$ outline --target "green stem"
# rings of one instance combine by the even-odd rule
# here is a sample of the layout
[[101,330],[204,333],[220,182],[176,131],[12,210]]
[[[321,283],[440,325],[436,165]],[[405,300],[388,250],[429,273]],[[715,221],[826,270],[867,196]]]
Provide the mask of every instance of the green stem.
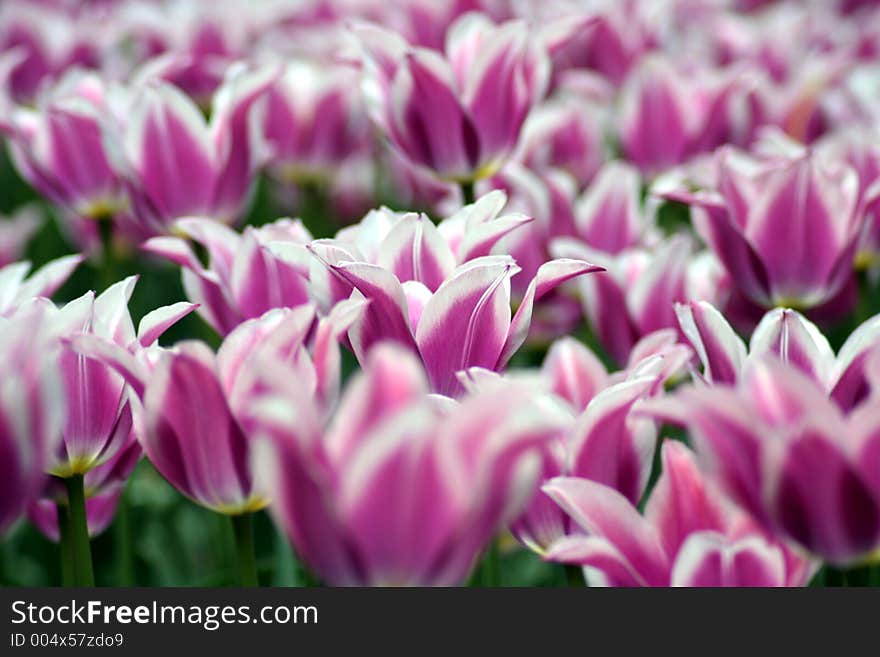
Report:
[[56,507],[59,532],[59,541],[62,581],[63,587],[71,587],[76,585],[75,579],[74,553],[68,509],[67,504],[57,503]]
[[586,584],[582,568],[578,566],[566,564],[564,566],[567,587],[584,587]]
[[238,566],[239,580],[240,586],[254,587],[259,585],[257,574],[254,543],[253,518],[253,513],[245,513],[237,515],[230,516],[235,539]]
[[132,586],[134,582],[133,571],[133,553],[127,496],[124,491],[119,503],[114,526],[114,540],[117,557],[117,586]]
[[462,181],[460,184],[460,188],[462,193],[463,205],[469,205],[475,203],[475,186],[473,181]]
[[501,587],[500,572],[500,554],[497,540],[493,539],[487,548],[469,583],[470,586],[485,587]]
[[836,568],[832,566],[826,566],[825,583],[826,587],[846,587],[849,585],[848,578],[848,574],[846,570]]
[[102,251],[99,276],[102,289],[105,289],[114,283],[118,280],[118,265],[113,238],[113,216],[107,216],[97,219]]
[[75,567],[75,582],[77,586],[89,587],[94,586],[94,577],[85,504],[84,481],[82,473],[64,479],[67,490],[71,541],[73,549],[73,560]]

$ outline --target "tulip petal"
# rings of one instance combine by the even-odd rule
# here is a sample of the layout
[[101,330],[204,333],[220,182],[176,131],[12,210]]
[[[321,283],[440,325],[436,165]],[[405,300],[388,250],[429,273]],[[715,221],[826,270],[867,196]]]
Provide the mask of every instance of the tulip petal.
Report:
[[512,260],[504,257],[484,257],[460,267],[455,274],[442,285],[424,307],[416,332],[416,340],[434,390],[442,394],[451,395],[461,391],[461,386],[454,375],[457,371],[477,366],[495,369],[506,340],[510,326],[510,277],[516,270]]
[[542,490],[553,498],[573,520],[589,534],[604,538],[623,558],[645,586],[665,586],[668,582],[668,561],[658,537],[651,526],[639,515],[637,510],[620,493],[602,484],[585,479],[561,477],[552,480],[543,486]]
[[503,368],[527,338],[531,322],[534,303],[564,282],[576,277],[605,270],[600,267],[581,260],[557,259],[542,264],[529,286],[511,322],[508,334],[496,366],[497,370]]

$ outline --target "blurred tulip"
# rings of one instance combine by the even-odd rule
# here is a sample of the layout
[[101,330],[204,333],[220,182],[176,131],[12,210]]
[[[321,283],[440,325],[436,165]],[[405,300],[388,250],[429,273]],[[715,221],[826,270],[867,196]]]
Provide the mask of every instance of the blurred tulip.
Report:
[[255,169],[265,157],[265,150],[251,128],[253,106],[263,95],[276,74],[272,67],[253,72],[240,68],[233,70],[216,94],[210,124],[206,121],[197,106],[179,90],[169,84],[153,81],[134,93],[128,113],[122,120],[121,135],[108,137],[111,141],[120,143],[113,162],[128,191],[134,222],[130,229],[142,238],[169,233],[178,219],[188,216],[207,216],[225,223],[231,223],[238,219],[249,194]]
[[9,0],[0,7],[0,52],[15,51],[17,62],[11,72],[8,91],[18,103],[30,103],[36,98],[42,86],[58,78],[66,71],[76,66],[85,67],[94,67],[98,64],[100,40],[95,39],[98,35],[87,20],[79,20],[63,8],[51,6],[45,3],[17,0]]
[[28,243],[41,226],[43,218],[38,208],[29,204],[19,209],[9,216],[0,218],[0,269],[20,259]]
[[69,255],[51,261],[27,277],[32,265],[28,262],[16,262],[0,268],[0,316],[8,315],[16,309],[37,297],[51,297],[57,289],[63,285],[83,259],[82,255]]
[[581,565],[591,585],[718,587],[747,586],[756,587],[805,586],[815,570],[815,564],[797,555],[784,544],[765,535],[741,512],[735,509],[701,474],[690,451],[679,443],[668,441],[662,447],[663,473],[652,492],[642,517],[633,504],[612,488],[589,480],[570,477],[556,478],[542,489],[559,504],[580,532],[557,541],[547,553],[547,559]]
[[267,92],[261,123],[269,151],[269,168],[283,181],[303,182],[326,180],[350,156],[369,147],[370,133],[361,99],[357,92],[357,73],[345,68],[325,66],[306,61],[292,61],[285,66],[282,73]]
[[795,541],[805,550],[835,565],[849,566],[870,556],[880,544],[880,481],[878,465],[880,434],[876,404],[865,404],[845,416],[823,388],[791,364],[772,358],[752,360],[735,387],[720,385],[683,388],[671,397],[644,404],[644,411],[686,427],[707,467],[726,492],[768,531]]
[[429,395],[430,388],[418,360],[399,346],[381,345],[371,352],[362,371],[348,386],[334,419],[326,428],[292,388],[266,397],[254,418],[264,438],[259,444],[256,469],[275,497],[270,511],[289,537],[300,558],[330,585],[456,585],[466,578],[481,551],[499,530],[531,498],[538,481],[541,453],[550,437],[561,427],[555,415],[522,389],[500,386],[457,402]]
[[65,414],[65,400],[59,375],[53,359],[53,344],[45,329],[45,319],[42,306],[38,304],[23,311],[13,318],[0,317],[0,359],[2,375],[0,379],[0,467],[4,475],[0,478],[0,533],[5,532],[9,527],[39,495],[45,480],[46,468],[60,440]]
[[717,278],[712,263],[699,255],[692,255],[692,241],[685,235],[677,235],[649,249],[639,248],[625,250],[614,256],[588,247],[580,241],[565,239],[556,240],[550,249],[556,256],[588,258],[608,269],[594,277],[579,279],[579,284],[584,313],[601,344],[616,362],[622,364],[628,361],[633,347],[640,337],[657,330],[677,327],[674,304],[706,294],[716,295],[720,292],[712,280]]
[[111,165],[103,137],[104,126],[112,120],[113,111],[106,84],[99,75],[76,70],[68,74],[40,98],[35,109],[18,108],[12,115],[8,132],[11,156],[18,171],[34,188],[58,206],[64,214],[62,226],[71,237],[84,248],[90,247],[99,237],[97,225],[92,220],[111,219],[126,213],[127,203],[120,180]]
[[[89,471],[84,477],[85,495],[85,507],[89,536],[94,537],[104,532],[113,520],[127,480],[140,459],[142,451],[133,434],[130,434],[126,446],[110,459]],[[49,481],[49,491],[44,491],[41,499],[32,504],[28,510],[28,519],[49,539],[56,542],[60,539],[57,504],[67,504],[67,491],[57,481]]]
[[692,204],[694,226],[729,272],[736,287],[749,300],[763,307],[782,306],[810,308],[831,300],[851,277],[863,219],[858,211],[858,178],[851,168],[825,162],[808,154],[786,159],[775,158],[756,162],[725,149],[720,156],[718,192],[675,193],[669,196]]
[[372,113],[395,147],[413,162],[431,171],[440,178],[458,182],[468,182],[491,175],[502,165],[518,143],[522,126],[531,108],[543,94],[547,82],[548,64],[547,55],[530,42],[525,23],[512,21],[495,26],[484,14],[466,14],[454,23],[447,34],[445,54],[409,46],[397,35],[388,35],[378,27],[365,27],[357,31],[364,49],[367,99],[372,105]]
[[175,231],[204,248],[209,257],[208,266],[204,266],[185,239],[178,237],[156,237],[146,241],[141,247],[146,251],[168,259],[181,267],[183,286],[189,299],[199,305],[199,314],[221,335],[226,335],[244,320],[258,317],[271,308],[296,307],[309,302],[309,268],[311,259],[305,247],[313,238],[299,220],[281,219],[258,228],[246,226],[242,235],[210,219],[184,218],[177,222]]

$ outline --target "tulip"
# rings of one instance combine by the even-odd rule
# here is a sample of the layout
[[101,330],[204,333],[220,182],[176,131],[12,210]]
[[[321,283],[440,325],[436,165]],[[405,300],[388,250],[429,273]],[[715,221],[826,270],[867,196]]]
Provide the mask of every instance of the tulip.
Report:
[[17,102],[26,103],[33,101],[44,84],[62,75],[65,71],[75,67],[96,67],[99,54],[94,32],[87,21],[76,19],[69,10],[44,3],[26,2],[18,0],[4,2],[0,14],[0,52],[15,52],[17,61],[11,72],[9,83],[9,92]]
[[524,23],[514,21],[495,26],[485,15],[468,14],[458,19],[448,30],[445,53],[409,46],[397,35],[389,36],[377,26],[358,30],[364,52],[365,87],[372,114],[395,148],[413,162],[429,170],[441,179],[464,183],[486,177],[497,171],[516,146],[522,126],[531,108],[544,92],[548,70],[546,54],[530,43]]
[[718,295],[720,287],[713,262],[702,255],[692,255],[692,244],[686,235],[677,235],[649,249],[642,248],[628,249],[613,255],[589,248],[583,242],[570,239],[557,239],[550,247],[555,256],[590,259],[608,270],[594,277],[580,279],[579,284],[584,313],[600,343],[617,363],[626,363],[638,339],[654,331],[677,326],[674,308],[675,303],[707,294]]
[[733,118],[733,100],[738,97],[747,77],[736,71],[730,73],[681,71],[665,58],[653,56],[643,60],[628,79],[622,91],[619,130],[622,149],[628,159],[647,175],[652,175],[685,161],[696,153],[712,150],[725,143],[739,143],[751,135],[742,136],[743,128],[735,125]]
[[870,319],[852,331],[836,357],[827,339],[815,325],[795,310],[776,308],[766,313],[752,335],[748,349],[720,312],[707,302],[693,302],[675,307],[682,331],[694,348],[701,361],[704,371],[698,378],[709,383],[736,384],[749,359],[772,355],[792,364],[814,380],[822,388],[845,410],[849,410],[864,401],[869,392],[865,371],[870,355],[878,350],[880,343],[880,315]]
[[548,101],[536,107],[525,122],[521,141],[515,157],[531,169],[538,171],[554,168],[562,169],[574,177],[580,187],[584,187],[590,182],[601,166],[605,156],[601,121],[597,110],[584,111],[582,98],[572,94]]
[[870,556],[880,544],[880,481],[877,456],[880,452],[880,431],[876,404],[866,404],[845,415],[827,395],[826,391],[793,365],[774,358],[752,360],[735,387],[720,385],[683,388],[670,398],[645,403],[643,410],[686,427],[709,471],[731,497],[770,533],[793,541],[808,552],[836,566],[851,566]]
[[269,152],[269,167],[281,180],[298,182],[326,180],[347,158],[369,147],[369,135],[359,97],[356,93],[356,76],[352,71],[339,67],[320,66],[316,62],[294,61],[287,64],[278,79],[268,89],[261,123]]
[[199,305],[199,314],[221,335],[226,335],[245,320],[259,317],[271,308],[300,306],[309,302],[309,269],[310,257],[304,246],[313,238],[299,220],[282,219],[258,228],[249,226],[240,234],[210,219],[184,218],[177,223],[177,232],[202,246],[209,256],[208,267],[203,265],[184,238],[163,236],[151,238],[141,246],[144,250],[167,259],[181,266],[183,286],[189,299]]
[[253,106],[262,97],[275,75],[274,67],[256,71],[234,69],[216,95],[210,124],[206,122],[198,107],[180,91],[168,84],[156,81],[144,84],[133,96],[128,114],[118,128],[120,134],[110,137],[121,145],[114,155],[114,166],[125,183],[131,202],[134,224],[130,229],[145,237],[168,234],[177,219],[188,216],[209,216],[226,224],[238,219],[250,191],[253,172],[264,158],[263,147],[253,136],[250,125]]
[[553,71],[586,68],[596,71],[614,85],[619,86],[645,54],[657,45],[657,27],[650,11],[645,11],[645,5],[630,0],[622,2],[608,3],[591,18],[591,22],[566,42],[553,57]]
[[37,297],[51,297],[59,287],[61,287],[83,259],[81,255],[72,255],[59,258],[48,263],[27,277],[32,265],[28,262],[16,262],[0,268],[0,316],[9,315],[19,307]]
[[[140,459],[142,451],[132,432],[126,446],[110,459],[89,471],[84,477],[85,495],[85,508],[90,539],[104,532],[113,520],[127,481],[134,468]],[[32,504],[28,510],[28,518],[44,536],[55,542],[62,540],[60,528],[65,510],[58,510],[57,505],[68,505],[66,492],[63,486],[53,481],[49,491],[44,491],[43,497]]]
[[210,108],[212,96],[223,83],[224,75],[236,59],[244,56],[249,35],[256,11],[247,11],[246,5],[235,1],[220,0],[209,8],[201,3],[176,2],[160,6],[149,3],[138,3],[114,15],[114,33],[117,48],[125,53],[110,53],[119,58],[133,59],[132,64],[144,63],[137,73],[139,77],[161,79],[171,83],[183,91],[201,107]]
[[[664,381],[683,365],[689,356],[689,350],[681,345],[664,344],[656,354],[649,355],[626,371],[610,376],[602,364],[585,346],[568,337],[553,343],[540,373],[552,392],[566,401],[578,416],[566,433],[558,439],[544,463],[542,479],[546,481],[559,476],[579,477],[599,482],[617,490],[633,505],[637,504],[644,493],[651,470],[657,437],[657,428],[654,422],[631,412],[642,399],[654,394]],[[568,534],[569,522],[561,509],[543,493],[538,492],[522,515],[511,526],[511,532],[527,547],[542,555],[556,540]]]
[[36,207],[29,205],[21,208],[9,216],[0,217],[0,269],[20,259],[28,243],[37,231],[42,223],[42,217]]
[[466,578],[478,555],[496,533],[529,500],[537,484],[542,450],[563,422],[523,387],[500,385],[457,402],[432,395],[420,362],[408,351],[396,345],[383,344],[370,352],[363,370],[349,384],[332,422],[325,426],[293,387],[266,396],[254,409],[254,423],[261,428],[255,465],[260,478],[274,493],[271,514],[287,534],[301,559],[329,585],[456,585]]
[[799,557],[784,544],[765,535],[746,516],[731,505],[697,468],[692,453],[682,444],[667,440],[662,449],[663,473],[652,492],[642,516],[631,502],[612,488],[586,479],[562,476],[551,481],[542,488],[565,512],[580,532],[556,541],[545,556],[549,559],[583,566],[586,577],[592,585],[717,587],[740,586],[804,586],[816,568],[809,560]]
[[834,159],[845,162],[854,169],[858,176],[859,196],[859,211],[865,215],[865,224],[856,256],[856,266],[871,267],[880,261],[880,150],[877,146],[876,134],[870,130],[859,128],[844,132],[834,133],[816,144],[816,150]]
[[[545,263],[532,280],[515,315],[511,319],[509,278],[519,271],[513,260],[505,256],[479,256],[449,270],[454,261],[448,244],[428,220],[414,214],[404,217],[385,240],[390,242],[381,252],[385,266],[355,260],[350,254],[335,245],[315,243],[310,247],[330,274],[326,289],[335,289],[343,294],[355,292],[371,302],[360,319],[348,332],[354,354],[363,363],[370,348],[378,341],[391,339],[405,346],[421,357],[435,391],[452,396],[462,390],[455,372],[475,366],[501,370],[527,337],[534,303],[562,282],[600,269],[583,261],[561,259]],[[483,252],[488,233],[495,242],[497,234],[489,231],[490,224],[505,225],[497,220],[475,224],[487,230],[467,231],[458,246],[459,258]],[[479,206],[467,206],[466,211],[473,217],[478,215]],[[469,237],[482,237],[471,243]]]
[[252,514],[268,505],[271,490],[253,474],[250,464],[253,436],[247,425],[248,410],[265,386],[260,373],[285,362],[301,391],[308,391],[314,412],[328,414],[339,391],[339,358],[337,340],[357,314],[359,304],[342,304],[315,328],[313,345],[308,347],[314,324],[314,310],[309,306],[272,310],[259,318],[245,321],[227,336],[216,355],[202,342],[184,340],[171,349],[156,349],[151,358],[136,360],[129,352],[92,335],[72,341],[73,349],[114,369],[126,379],[142,405],[143,425],[140,440],[145,454],[160,474],[177,490],[204,508],[230,517],[236,537],[240,582],[244,585],[257,585],[253,546]]
[[86,357],[74,350],[69,341],[76,336],[89,335],[104,339],[133,354],[137,354],[151,347],[165,330],[194,309],[192,304],[182,303],[158,309],[143,318],[136,334],[127,306],[138,278],[130,277],[113,285],[97,297],[91,291],[58,309],[49,309],[48,325],[53,334],[63,344],[56,362],[62,378],[68,411],[61,448],[49,464],[48,471],[57,477],[68,478],[83,475],[113,457],[126,446],[132,426],[132,416],[128,389],[123,378],[102,362]]
[[0,479],[0,535],[9,527],[39,495],[45,480],[46,468],[61,438],[65,412],[64,397],[59,376],[52,359],[52,342],[45,330],[45,318],[39,305],[25,310],[11,318],[0,317],[0,359],[3,375],[0,379],[0,466],[4,475]]
[[99,236],[95,220],[108,220],[126,213],[127,203],[121,181],[112,167],[103,138],[103,126],[111,119],[114,112],[106,85],[97,74],[76,70],[69,73],[40,98],[35,109],[18,108],[13,111],[7,130],[12,159],[20,175],[38,191],[62,209],[64,220],[61,226],[74,240],[85,248],[93,246]]
[[510,161],[501,171],[480,183],[477,188],[479,192],[500,190],[508,196],[506,207],[508,212],[520,213],[533,219],[526,224],[500,239],[492,253],[507,254],[513,257],[524,274],[513,281],[514,298],[519,298],[526,292],[527,280],[534,276],[540,266],[552,258],[549,252],[549,244],[555,237],[575,235],[574,207],[577,191],[575,180],[566,172],[556,169],[534,172],[519,162]]
[[808,309],[832,300],[852,275],[853,263],[864,216],[857,212],[858,190],[856,174],[850,167],[833,165],[808,154],[762,161],[751,160],[725,149],[720,153],[718,192],[676,193],[670,196],[691,204],[696,229],[728,271],[737,290],[751,301],[763,307],[784,306]]

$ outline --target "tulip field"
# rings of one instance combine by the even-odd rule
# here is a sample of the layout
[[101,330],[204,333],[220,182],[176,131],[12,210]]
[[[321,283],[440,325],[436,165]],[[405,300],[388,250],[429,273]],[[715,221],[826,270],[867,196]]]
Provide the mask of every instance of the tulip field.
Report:
[[238,586],[801,587],[880,586],[880,3],[864,0],[1,0],[0,9],[0,583],[4,586]]

